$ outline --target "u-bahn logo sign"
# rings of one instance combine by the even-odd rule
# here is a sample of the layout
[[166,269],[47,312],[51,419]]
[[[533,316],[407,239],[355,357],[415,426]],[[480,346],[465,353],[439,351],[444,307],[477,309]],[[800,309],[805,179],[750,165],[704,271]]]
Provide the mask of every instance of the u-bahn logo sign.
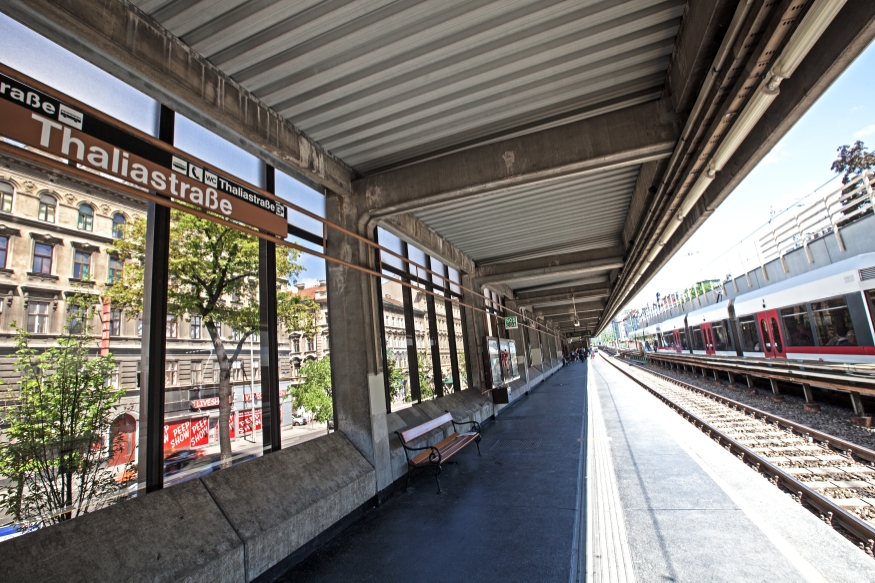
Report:
[[166,198],[185,203],[285,238],[288,233],[286,207],[262,191],[117,120],[104,115],[7,67],[0,65],[0,134],[15,141],[76,162],[91,169],[152,191]]

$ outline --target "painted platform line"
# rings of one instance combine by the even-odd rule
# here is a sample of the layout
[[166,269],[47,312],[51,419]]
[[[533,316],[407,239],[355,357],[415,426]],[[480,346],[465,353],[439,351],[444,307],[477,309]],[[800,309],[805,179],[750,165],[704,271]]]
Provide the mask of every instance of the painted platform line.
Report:
[[598,393],[593,381],[593,375],[587,375],[587,398],[586,481],[586,583],[623,583],[636,581],[617,482]]

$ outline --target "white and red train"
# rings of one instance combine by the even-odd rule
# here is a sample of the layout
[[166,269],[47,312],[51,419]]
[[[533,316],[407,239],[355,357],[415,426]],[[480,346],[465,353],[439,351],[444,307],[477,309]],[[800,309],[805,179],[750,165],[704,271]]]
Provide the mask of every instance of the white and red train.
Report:
[[645,344],[645,349],[668,352],[716,355],[864,363],[875,363],[875,332],[872,325],[875,312],[875,253],[867,253],[814,270],[633,332],[631,337]]

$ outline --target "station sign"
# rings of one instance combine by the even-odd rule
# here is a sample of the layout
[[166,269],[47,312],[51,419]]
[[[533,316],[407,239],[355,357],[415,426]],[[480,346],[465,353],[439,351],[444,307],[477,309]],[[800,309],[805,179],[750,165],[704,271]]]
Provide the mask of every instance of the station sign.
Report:
[[[288,235],[287,208],[267,192],[230,175],[155,138],[87,106],[7,67],[0,65],[0,134],[12,140],[66,159],[103,174],[153,192],[162,197],[197,208],[284,238]],[[47,162],[61,170],[64,165],[47,158]]]
[[518,321],[517,316],[506,316],[505,319],[505,329],[509,330],[518,328]]

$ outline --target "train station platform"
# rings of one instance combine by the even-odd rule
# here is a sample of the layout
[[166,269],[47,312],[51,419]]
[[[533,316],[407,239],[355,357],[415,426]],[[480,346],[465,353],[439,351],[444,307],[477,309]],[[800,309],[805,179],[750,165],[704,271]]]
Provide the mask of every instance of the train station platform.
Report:
[[584,581],[875,581],[875,566],[866,555],[599,357],[588,365],[570,364],[502,413],[483,430],[482,455],[468,447],[442,474],[443,495],[437,495],[431,475],[420,475],[409,488],[359,520],[294,567],[270,579],[277,581]]

